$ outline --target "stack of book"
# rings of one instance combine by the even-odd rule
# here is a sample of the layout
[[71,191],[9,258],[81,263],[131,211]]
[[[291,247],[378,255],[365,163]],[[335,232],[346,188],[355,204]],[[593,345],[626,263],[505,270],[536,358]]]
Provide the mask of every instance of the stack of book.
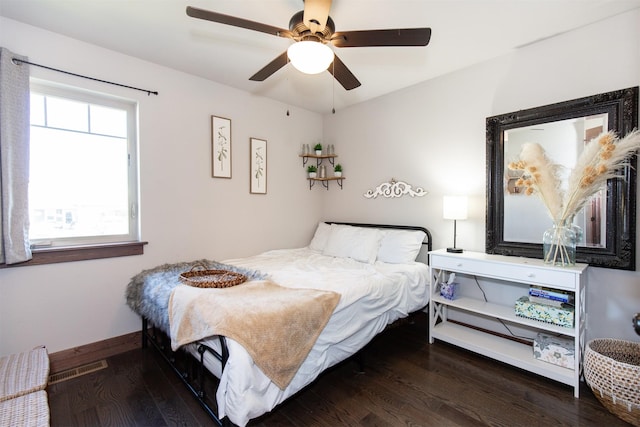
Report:
[[574,327],[574,307],[568,304],[566,306],[558,307],[547,304],[542,304],[531,302],[529,296],[523,296],[515,301],[515,316],[523,317],[564,327]]
[[574,296],[573,292],[545,288],[541,286],[531,286],[529,289],[529,302],[558,307],[574,307]]

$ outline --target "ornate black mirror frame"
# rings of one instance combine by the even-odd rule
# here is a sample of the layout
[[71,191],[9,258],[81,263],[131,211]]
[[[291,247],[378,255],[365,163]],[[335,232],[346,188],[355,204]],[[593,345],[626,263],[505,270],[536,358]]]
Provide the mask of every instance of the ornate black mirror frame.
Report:
[[[535,258],[542,258],[542,244],[511,241],[504,241],[504,199],[505,179],[504,132],[516,128],[544,123],[608,113],[608,128],[622,137],[638,126],[638,87],[625,89],[491,117],[486,118],[487,192],[486,239],[486,253]],[[628,270],[635,270],[636,246],[636,167],[637,159],[635,155],[629,166],[623,171],[625,178],[609,180],[607,186],[606,216],[607,220],[605,248],[578,246],[576,261],[598,267]]]

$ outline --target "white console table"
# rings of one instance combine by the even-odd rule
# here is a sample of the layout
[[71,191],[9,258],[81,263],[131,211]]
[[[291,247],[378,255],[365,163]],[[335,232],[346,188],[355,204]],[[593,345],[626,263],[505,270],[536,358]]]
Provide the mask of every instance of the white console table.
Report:
[[[574,396],[579,398],[579,385],[583,351],[586,318],[585,313],[585,288],[587,264],[579,264],[569,267],[557,267],[544,264],[542,260],[489,254],[466,251],[458,254],[441,249],[429,253],[429,262],[431,273],[431,302],[429,306],[429,343],[438,339],[574,387]],[[444,281],[449,273],[456,273],[456,281],[459,287],[476,286],[475,279],[493,281],[498,285],[522,286],[522,296],[528,294],[529,285],[540,285],[550,288],[575,292],[575,319],[573,328],[559,326],[514,315],[515,299],[511,305],[465,296],[463,291],[457,299],[449,300],[441,297],[438,284]],[[467,327],[448,320],[447,308],[455,308],[463,312],[502,320],[506,323],[552,334],[562,335],[573,340],[575,353],[575,369],[570,369],[535,359],[533,355],[533,347],[498,335]]]

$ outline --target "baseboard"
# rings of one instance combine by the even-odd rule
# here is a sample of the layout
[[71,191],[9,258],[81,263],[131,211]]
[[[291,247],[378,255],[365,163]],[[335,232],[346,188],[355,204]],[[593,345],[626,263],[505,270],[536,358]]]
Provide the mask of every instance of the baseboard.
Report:
[[49,354],[50,366],[50,372],[51,374],[63,371],[100,360],[118,354],[141,347],[141,332],[139,331],[97,342],[53,353]]

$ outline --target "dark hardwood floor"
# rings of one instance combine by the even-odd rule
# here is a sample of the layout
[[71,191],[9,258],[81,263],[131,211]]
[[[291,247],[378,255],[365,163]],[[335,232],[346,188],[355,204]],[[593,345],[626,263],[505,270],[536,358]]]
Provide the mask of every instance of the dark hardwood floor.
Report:
[[[420,314],[413,324],[407,323],[383,333],[370,344],[365,353],[365,373],[359,373],[356,362],[348,361],[323,374],[317,381],[268,414],[250,423],[253,427],[272,426],[614,426],[628,426],[625,422],[608,412],[597,400],[586,384],[582,384],[580,399],[575,399],[571,388],[440,342],[429,346],[427,338],[426,316]],[[151,349],[131,351],[107,358],[109,368],[48,386],[52,426],[185,426],[212,425],[210,419],[163,360]]]

